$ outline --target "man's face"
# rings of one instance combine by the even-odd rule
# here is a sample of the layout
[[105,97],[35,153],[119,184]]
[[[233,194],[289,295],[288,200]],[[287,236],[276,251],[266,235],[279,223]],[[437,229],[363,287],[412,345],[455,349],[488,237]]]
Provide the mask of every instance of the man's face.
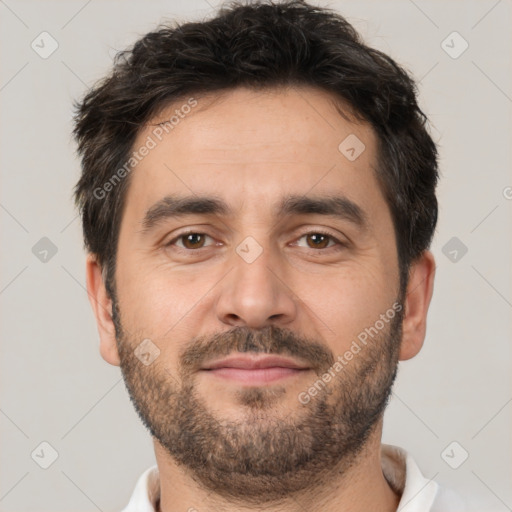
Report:
[[[272,481],[276,494],[303,487],[305,474],[316,475],[338,463],[340,469],[348,467],[380,419],[395,373],[400,340],[401,315],[388,313],[400,298],[397,252],[391,215],[375,176],[376,138],[367,124],[353,124],[336,112],[329,94],[308,88],[260,92],[238,89],[221,94],[213,104],[203,98],[160,142],[154,135],[155,126],[148,126],[139,134],[133,150],[147,144],[149,135],[157,143],[133,170],[120,230],[117,258],[115,320],[121,366],[132,401],[158,443],[201,482],[226,494],[256,495]],[[298,369],[211,369],[213,363],[235,355],[259,359],[264,352],[292,359]],[[173,215],[162,215],[165,197],[175,200],[214,200]],[[142,342],[159,356],[148,366],[138,358],[136,349]],[[181,102],[162,113],[152,123],[167,121],[180,108]],[[334,377],[322,387],[317,380],[329,370]],[[344,360],[342,370],[332,368],[339,356]],[[373,328],[364,345],[360,333]],[[318,393],[308,392],[316,381]]]

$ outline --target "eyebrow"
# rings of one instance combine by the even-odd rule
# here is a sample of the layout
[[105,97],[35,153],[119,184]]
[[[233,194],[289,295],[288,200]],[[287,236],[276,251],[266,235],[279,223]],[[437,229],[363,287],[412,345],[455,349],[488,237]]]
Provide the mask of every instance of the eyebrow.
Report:
[[[341,220],[350,222],[363,231],[369,230],[369,218],[360,206],[343,195],[316,196],[310,197],[298,195],[287,195],[275,209],[275,217],[280,218],[285,216],[315,214],[335,217]],[[186,196],[168,195],[156,203],[147,210],[142,221],[142,233],[146,234],[153,230],[156,226],[169,219],[182,217],[188,215],[209,215],[226,217],[233,214],[233,210],[221,199],[216,197],[198,196]]]

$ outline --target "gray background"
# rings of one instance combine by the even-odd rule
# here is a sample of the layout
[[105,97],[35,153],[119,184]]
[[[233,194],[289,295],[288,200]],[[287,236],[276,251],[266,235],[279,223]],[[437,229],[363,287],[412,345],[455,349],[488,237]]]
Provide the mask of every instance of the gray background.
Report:
[[[1,306],[0,511],[115,511],[125,506],[138,476],[154,462],[151,440],[131,406],[118,368],[107,365],[99,355],[96,325],[87,299],[80,223],[71,200],[71,191],[80,173],[71,136],[72,103],[110,68],[112,55],[155,26],[164,17],[191,20],[207,16],[219,1],[28,1],[0,0],[1,54],[0,87],[1,128],[0,139],[1,195],[0,199],[1,259],[0,296]],[[512,133],[511,1],[373,1],[315,2],[339,10],[360,30],[368,42],[390,54],[418,78],[423,109],[430,117],[433,136],[440,145],[442,178],[439,189],[440,217],[433,249],[438,267],[426,342],[420,356],[401,365],[393,399],[386,414],[384,441],[402,446],[413,454],[425,475],[471,496],[472,510],[512,511],[510,426],[512,413],[510,340],[512,299],[511,278],[512,187],[510,141]],[[47,469],[42,469],[30,455],[45,440],[58,452],[58,459]],[[60,47],[45,60],[30,47],[43,31],[48,31]],[[452,469],[440,454],[453,440],[460,444],[448,452],[453,466],[467,451],[470,457],[457,469]],[[50,239],[58,252],[41,253],[42,237]],[[470,47],[455,59],[465,43],[451,32],[457,31]]]

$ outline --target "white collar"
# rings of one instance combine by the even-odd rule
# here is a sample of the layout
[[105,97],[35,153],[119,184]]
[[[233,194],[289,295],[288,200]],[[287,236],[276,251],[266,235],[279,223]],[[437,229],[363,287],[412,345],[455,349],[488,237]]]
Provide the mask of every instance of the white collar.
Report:
[[[461,512],[465,510],[464,504],[460,497],[451,491],[442,488],[435,482],[424,477],[411,455],[401,448],[391,445],[381,444],[382,471],[389,484],[401,498],[396,512]],[[136,484],[129,502],[122,512],[155,512],[156,502],[160,494],[158,465],[154,465],[143,472]]]

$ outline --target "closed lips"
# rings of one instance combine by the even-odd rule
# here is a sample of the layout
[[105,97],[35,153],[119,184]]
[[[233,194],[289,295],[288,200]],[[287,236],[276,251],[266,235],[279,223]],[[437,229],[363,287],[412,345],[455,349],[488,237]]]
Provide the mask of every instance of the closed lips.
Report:
[[213,370],[221,368],[235,368],[249,370],[272,368],[278,367],[302,370],[310,369],[307,365],[293,359],[276,356],[252,357],[247,356],[243,357],[237,356],[215,361],[204,366],[201,370]]

